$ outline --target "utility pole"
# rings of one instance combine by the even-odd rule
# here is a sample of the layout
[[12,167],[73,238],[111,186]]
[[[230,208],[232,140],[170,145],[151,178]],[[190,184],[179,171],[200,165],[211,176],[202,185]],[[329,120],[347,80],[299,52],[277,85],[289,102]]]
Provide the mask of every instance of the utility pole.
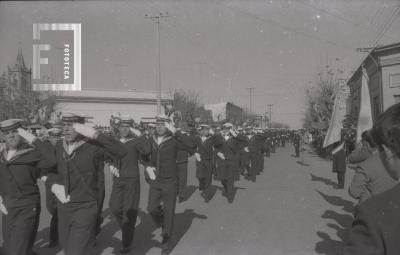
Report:
[[250,87],[245,89],[249,90],[249,111],[251,115],[252,113],[252,93],[255,88],[254,87]]
[[196,65],[197,63],[199,70],[198,68],[199,74],[199,80],[200,94],[200,98],[201,104],[205,104],[204,96],[203,79],[203,65],[206,65],[206,62],[196,62]]
[[272,123],[272,110],[273,104],[268,104],[267,107],[268,107],[269,117],[269,127],[271,127]]
[[160,114],[161,112],[161,87],[162,89],[161,82],[161,61],[160,44],[161,46],[160,37],[160,19],[163,18],[167,18],[168,16],[168,12],[164,13],[160,13],[159,15],[154,16],[150,16],[146,14],[145,17],[150,19],[154,21],[156,25],[157,32],[158,50],[158,77],[157,96],[157,114]]

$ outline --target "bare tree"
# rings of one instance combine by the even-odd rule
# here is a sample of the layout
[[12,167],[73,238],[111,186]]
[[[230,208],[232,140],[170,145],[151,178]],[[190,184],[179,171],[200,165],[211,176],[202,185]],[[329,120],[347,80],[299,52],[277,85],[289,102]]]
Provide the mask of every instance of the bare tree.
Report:
[[311,86],[306,89],[306,107],[307,109],[304,118],[303,126],[307,128],[313,127],[318,128],[327,128],[331,117],[334,103],[335,96],[339,87],[339,80],[340,76],[343,72],[339,69],[332,68],[327,65],[324,70],[318,73],[314,81]]

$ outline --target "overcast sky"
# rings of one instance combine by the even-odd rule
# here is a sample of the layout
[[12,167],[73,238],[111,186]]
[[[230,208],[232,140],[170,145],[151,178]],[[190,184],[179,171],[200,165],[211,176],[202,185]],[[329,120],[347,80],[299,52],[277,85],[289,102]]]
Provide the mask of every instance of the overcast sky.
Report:
[[[198,92],[204,103],[216,103],[222,101],[231,101],[245,108],[249,108],[249,91],[245,89],[253,86],[253,112],[266,113],[268,104],[273,104],[273,120],[284,122],[294,127],[300,127],[304,109],[304,90],[315,78],[318,72],[327,65],[344,70],[343,78],[348,78],[352,70],[358,67],[364,54],[356,52],[356,48],[371,46],[394,13],[395,7],[400,1],[370,0],[329,0],[209,1],[127,1],[41,2],[0,2],[0,72],[6,70],[6,65],[14,63],[20,41],[27,65],[32,67],[32,23],[82,23],[82,88],[106,88],[146,90],[156,90],[157,46],[155,24],[144,15],[155,15],[161,12],[168,12],[169,17],[161,20],[161,70],[163,91],[168,92],[176,88],[182,88]],[[397,18],[380,40],[381,45],[400,41],[400,18]]]

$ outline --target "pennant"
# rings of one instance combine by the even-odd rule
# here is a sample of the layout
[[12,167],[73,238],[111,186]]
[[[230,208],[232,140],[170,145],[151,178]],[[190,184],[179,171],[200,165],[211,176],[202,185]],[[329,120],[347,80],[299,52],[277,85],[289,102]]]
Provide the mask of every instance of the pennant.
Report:
[[334,105],[331,118],[329,127],[324,140],[323,146],[324,148],[332,144],[341,140],[341,135],[342,123],[345,119],[347,111],[346,106],[346,101],[350,93],[347,84],[343,82],[340,86],[335,98]]
[[373,125],[372,116],[372,112],[370,100],[370,96],[368,82],[369,84],[369,78],[365,68],[363,66],[362,68],[362,73],[361,92],[361,96],[360,109],[358,118],[357,129],[357,142],[361,142],[361,134],[365,131],[371,129]]
[[344,142],[339,145],[339,146],[332,150],[332,155],[333,155],[340,151],[344,148]]

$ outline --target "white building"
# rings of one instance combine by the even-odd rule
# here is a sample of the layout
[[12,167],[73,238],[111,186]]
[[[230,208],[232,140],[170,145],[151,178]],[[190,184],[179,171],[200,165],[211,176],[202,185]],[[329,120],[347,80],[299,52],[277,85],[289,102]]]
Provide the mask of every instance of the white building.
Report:
[[[120,115],[130,115],[136,122],[140,122],[142,117],[150,118],[155,116],[157,113],[157,93],[149,91],[145,92],[132,90],[128,91],[99,89],[84,89],[80,91],[67,91],[59,92],[56,97],[56,113],[69,112],[79,113],[92,118],[93,125],[109,126],[111,115],[117,116]],[[161,103],[163,105],[172,101],[172,96],[163,93]],[[162,112],[164,110],[162,106]]]

